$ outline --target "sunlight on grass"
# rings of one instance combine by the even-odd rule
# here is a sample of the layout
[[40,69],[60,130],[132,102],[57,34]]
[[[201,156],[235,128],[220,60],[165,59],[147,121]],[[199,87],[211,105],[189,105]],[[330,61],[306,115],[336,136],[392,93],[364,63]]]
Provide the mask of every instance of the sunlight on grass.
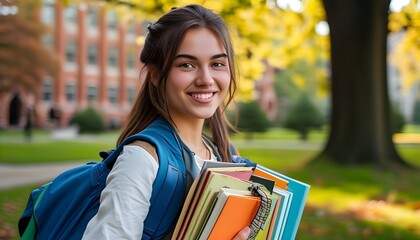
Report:
[[[401,170],[394,172],[383,172],[375,171],[367,167],[349,167],[345,168],[338,166],[324,163],[307,165],[305,168],[311,168],[311,170],[301,169],[287,173],[294,175],[300,179],[311,184],[311,189],[308,196],[307,203],[308,208],[312,209],[316,213],[310,211],[304,215],[303,220],[304,222],[306,217],[317,217],[316,214],[327,215],[331,218],[340,218],[344,216],[355,221],[371,223],[382,224],[383,226],[378,225],[372,230],[370,226],[366,239],[372,239],[372,234],[380,236],[376,239],[417,239],[420,235],[420,197],[417,184],[420,180],[416,171],[406,170]],[[338,227],[342,227],[345,233],[330,233],[331,229],[319,227],[327,232],[322,234],[334,234],[348,236],[356,226],[348,227],[349,222],[345,221]],[[382,238],[387,234],[387,230],[393,233],[388,236],[396,236],[388,238]],[[394,237],[404,234],[405,238]],[[388,225],[393,228],[387,228]]]
[[397,240],[395,239],[412,240],[419,239],[419,235],[415,233],[411,230],[400,226],[385,222],[373,221],[360,219],[355,214],[350,212],[346,213],[332,213],[327,210],[307,205],[299,229],[296,240],[304,240],[308,239],[313,240],[323,240],[327,239],[332,240],[350,239],[387,240]]
[[320,210],[327,211],[332,214],[350,214],[354,219],[391,224],[397,227],[415,232],[420,235],[420,222],[417,220],[420,219],[420,210],[411,208],[409,204],[400,204],[383,200],[369,200],[369,195],[365,194],[364,191],[354,192],[345,192],[338,188],[335,189],[321,188],[314,187],[312,187],[308,196],[307,203],[309,205]]
[[350,206],[354,204],[361,203],[367,200],[368,196],[362,191],[358,192],[347,192],[343,191],[339,188],[320,188],[316,186],[312,186],[307,200],[309,204],[319,207],[326,208],[331,211],[336,212],[342,212],[346,210]]
[[420,133],[399,133],[393,135],[393,141],[397,143],[415,144],[419,144],[420,142]]
[[382,200],[380,201],[376,201],[372,200],[370,201],[350,206],[349,207],[348,211],[352,212],[360,219],[368,220],[376,222],[381,222],[389,224],[410,230],[415,232],[420,235],[420,221],[418,221],[420,218],[420,211],[412,209],[403,204],[391,203]]

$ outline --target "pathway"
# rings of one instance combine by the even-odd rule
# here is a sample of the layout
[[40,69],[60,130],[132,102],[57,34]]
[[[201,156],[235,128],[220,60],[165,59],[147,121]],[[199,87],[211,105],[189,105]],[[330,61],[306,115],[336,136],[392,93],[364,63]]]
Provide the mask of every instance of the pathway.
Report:
[[4,164],[0,164],[0,190],[24,186],[31,184],[40,184],[47,183],[60,173],[68,169],[70,169],[80,165],[87,162],[70,162],[72,163],[50,164],[42,164],[20,165]]

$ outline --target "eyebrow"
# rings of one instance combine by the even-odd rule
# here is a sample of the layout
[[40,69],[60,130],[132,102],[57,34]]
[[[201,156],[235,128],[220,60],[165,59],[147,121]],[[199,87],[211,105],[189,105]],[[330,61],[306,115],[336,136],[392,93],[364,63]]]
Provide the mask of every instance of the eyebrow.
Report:
[[[186,54],[180,54],[176,56],[175,59],[180,58],[186,58],[194,60],[198,60],[198,58],[192,55]],[[227,55],[226,53],[219,53],[221,54],[217,54],[211,57],[211,59],[215,59],[225,57],[226,59]]]

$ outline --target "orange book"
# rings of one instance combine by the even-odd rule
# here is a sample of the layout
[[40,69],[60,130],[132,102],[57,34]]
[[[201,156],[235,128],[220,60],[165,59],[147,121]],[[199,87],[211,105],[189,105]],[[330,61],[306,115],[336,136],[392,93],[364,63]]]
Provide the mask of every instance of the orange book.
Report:
[[256,214],[258,210],[261,201],[260,197],[250,196],[230,195],[227,200],[209,236],[208,240],[233,239],[236,234],[245,227],[250,225]]
[[204,221],[203,216],[206,216],[210,206],[206,205],[206,202],[216,197],[218,191],[224,186],[242,189],[247,189],[251,184],[241,180],[242,179],[248,180],[253,170],[249,167],[223,167],[219,168],[208,168],[199,176],[195,179],[188,194],[173,234],[172,240],[190,239],[190,234],[195,233],[200,224]]
[[288,181],[284,179],[277,177],[274,175],[263,170],[262,169],[256,168],[253,173],[254,175],[269,179],[275,182],[275,186],[276,186],[282,189],[287,189],[288,185]]

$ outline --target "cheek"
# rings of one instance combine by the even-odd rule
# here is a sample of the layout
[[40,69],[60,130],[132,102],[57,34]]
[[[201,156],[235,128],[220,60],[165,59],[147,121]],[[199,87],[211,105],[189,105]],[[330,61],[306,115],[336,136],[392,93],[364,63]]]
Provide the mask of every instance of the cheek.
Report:
[[180,90],[178,89],[183,89],[188,85],[189,79],[187,74],[182,72],[173,71],[168,75],[167,84],[167,89],[171,89],[176,90],[174,89]]
[[226,93],[228,90],[231,83],[230,76],[230,74],[228,73],[224,73],[220,74],[220,75],[218,79],[220,79],[219,83],[220,87],[222,90],[222,92]]

